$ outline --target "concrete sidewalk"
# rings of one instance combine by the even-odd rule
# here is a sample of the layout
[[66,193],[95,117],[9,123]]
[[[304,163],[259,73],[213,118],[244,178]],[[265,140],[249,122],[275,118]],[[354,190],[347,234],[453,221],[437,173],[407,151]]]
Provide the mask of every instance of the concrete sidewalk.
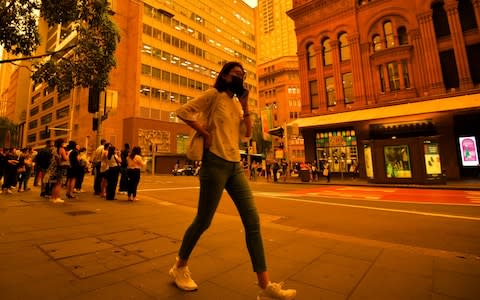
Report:
[[[193,254],[190,265],[193,277],[200,286],[198,291],[189,293],[178,290],[168,278],[168,270],[173,263],[184,231],[194,217],[195,209],[176,205],[139,194],[142,200],[131,204],[121,195],[117,201],[106,201],[89,193],[81,193],[77,199],[61,204],[53,204],[39,197],[37,188],[31,191],[0,196],[0,300],[21,299],[70,299],[162,299],[235,300],[256,299],[256,276],[252,271],[239,217],[217,214],[211,227],[203,236]],[[285,281],[287,287],[297,288],[297,299],[347,299],[356,300],[371,299],[392,300],[399,299],[428,300],[480,299],[480,258],[474,255],[413,247],[306,230],[276,224],[276,217],[262,215],[262,229],[271,278],[276,281]],[[91,190],[91,185],[86,185],[85,190]],[[472,226],[480,225],[476,221]]]

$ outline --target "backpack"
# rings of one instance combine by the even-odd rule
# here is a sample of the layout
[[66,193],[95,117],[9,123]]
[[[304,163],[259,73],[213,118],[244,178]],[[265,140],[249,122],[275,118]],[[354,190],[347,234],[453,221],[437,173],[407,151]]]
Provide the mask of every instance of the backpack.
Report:
[[37,154],[35,159],[36,163],[39,167],[43,169],[47,169],[49,167],[51,158],[52,158],[52,153],[50,149],[46,148],[42,149],[37,153]]

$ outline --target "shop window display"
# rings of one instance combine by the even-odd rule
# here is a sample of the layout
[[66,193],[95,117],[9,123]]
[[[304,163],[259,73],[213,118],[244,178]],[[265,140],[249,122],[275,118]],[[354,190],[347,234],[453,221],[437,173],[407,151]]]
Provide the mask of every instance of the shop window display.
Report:
[[385,146],[384,149],[385,164],[386,178],[412,178],[411,164],[410,159],[409,149],[408,145],[399,145],[397,146]]
[[355,135],[355,130],[349,129],[343,129],[341,130],[316,133],[316,152],[318,161],[322,163],[328,161],[331,172],[347,173],[354,161],[358,162],[357,149],[357,138]]

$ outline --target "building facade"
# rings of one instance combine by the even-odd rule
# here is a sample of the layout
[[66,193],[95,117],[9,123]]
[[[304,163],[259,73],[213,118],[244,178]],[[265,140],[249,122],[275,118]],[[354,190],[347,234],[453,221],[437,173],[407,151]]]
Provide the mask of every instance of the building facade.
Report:
[[[267,139],[271,139],[273,148],[268,158],[285,158],[291,161],[304,161],[304,154],[303,139],[300,137],[286,134],[286,124],[295,120],[299,117],[301,109],[300,86],[300,81],[298,71],[298,60],[296,56],[283,56],[265,63],[261,64],[262,68],[258,67],[258,75],[259,105],[263,122],[264,135]],[[283,137],[268,135],[268,129],[283,128]]]
[[[257,69],[259,90],[258,96],[265,139],[272,141],[272,150],[267,153],[267,159],[284,158],[290,161],[304,161],[303,138],[292,135],[288,135],[286,131],[286,124],[298,118],[300,110],[300,81],[298,73],[297,45],[293,20],[289,18],[286,12],[292,8],[292,0],[275,1],[271,0],[259,0],[257,8],[258,19],[257,26],[258,52],[258,65]],[[268,130],[276,128],[282,128],[285,136],[281,137],[267,134]]]
[[480,120],[480,0],[446,0],[442,1],[394,0],[296,0],[288,14],[294,20],[297,37],[302,99],[301,119],[296,121],[304,138],[307,160],[330,161],[331,172],[342,175],[350,171],[352,165],[360,165],[360,175],[373,182],[412,183],[429,183],[475,176],[478,169],[478,151],[476,143],[480,137]]
[[[75,140],[91,152],[102,137],[120,148],[125,143],[141,146],[143,155],[149,155],[155,158],[155,173],[169,173],[176,160],[183,160],[190,129],[176,117],[175,111],[179,106],[213,86],[216,75],[226,61],[240,61],[247,71],[246,83],[251,92],[250,103],[252,113],[257,111],[255,16],[254,10],[241,1],[185,1],[151,0],[140,1],[128,0],[110,0],[114,20],[120,31],[121,39],[116,52],[117,67],[110,73],[110,87],[100,98],[100,112],[96,115],[88,113],[88,90],[76,88],[67,94],[60,95],[43,84],[31,86],[27,110],[25,146],[39,147],[48,139],[62,138]],[[44,42],[37,52],[61,49],[75,43],[75,36],[71,28],[64,26],[49,27],[41,23],[41,32]],[[100,129],[94,132],[94,118],[99,120],[95,125]]]

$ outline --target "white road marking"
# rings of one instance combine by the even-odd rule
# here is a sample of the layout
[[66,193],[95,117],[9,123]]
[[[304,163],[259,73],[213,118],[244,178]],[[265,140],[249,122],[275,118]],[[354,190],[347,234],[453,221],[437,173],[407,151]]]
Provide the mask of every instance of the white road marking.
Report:
[[192,187],[185,187],[167,188],[149,189],[141,189],[137,191],[142,192],[144,191],[146,192],[153,191],[159,191],[176,190],[182,190],[195,189],[199,189],[199,186],[194,186]]
[[355,187],[340,187],[342,188],[337,188],[337,190],[348,191],[358,191],[371,192],[375,192],[392,193],[397,192],[397,190],[395,189],[385,189],[373,188]]
[[337,206],[355,208],[381,211],[401,213],[419,215],[435,217],[439,217],[455,219],[471,220],[476,221],[480,221],[480,217],[475,217],[456,215],[444,214],[423,212],[410,210],[398,209],[393,209],[376,207],[359,205],[347,204],[328,202],[321,201],[305,200],[278,196],[274,196],[271,192],[270,195],[265,195],[268,193],[260,193],[264,196],[287,201],[308,203],[312,204],[316,204],[333,206]]

